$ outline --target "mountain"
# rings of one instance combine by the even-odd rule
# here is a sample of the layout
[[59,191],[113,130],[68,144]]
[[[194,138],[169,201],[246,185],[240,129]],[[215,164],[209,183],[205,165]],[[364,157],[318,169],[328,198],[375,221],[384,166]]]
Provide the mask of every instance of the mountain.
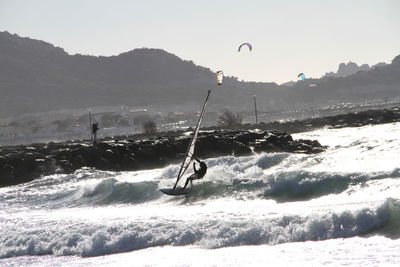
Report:
[[[172,54],[160,49],[136,49],[116,56],[102,57],[79,55],[69,55],[62,49],[45,42],[21,37],[4,32],[0,32],[0,91],[3,96],[0,101],[0,114],[4,116],[69,108],[79,108],[116,105],[139,106],[156,105],[169,107],[184,105],[191,106],[191,110],[202,102],[207,90],[215,87],[215,75],[210,69],[195,65],[192,61],[185,61]],[[240,103],[243,93],[236,89],[241,87],[242,83],[231,77],[226,77],[224,83],[228,87],[219,89],[219,94],[212,97],[220,105],[228,106],[232,103]],[[264,85],[273,88],[278,85],[265,83]]]
[[319,93],[325,94],[322,99],[338,100],[347,101],[368,100],[380,98],[392,98],[400,96],[400,56],[393,59],[391,64],[384,65],[378,64],[372,67],[367,71],[359,71],[354,74],[344,77],[329,77],[320,79],[318,86]]
[[[212,75],[211,71],[205,68],[195,66],[192,62],[184,61],[173,55],[157,49],[139,49],[111,57],[98,57],[78,55],[68,55],[63,49],[55,47],[45,42],[23,38],[6,33],[0,33],[0,76],[2,95],[6,96],[2,101],[2,106],[7,105],[7,110],[2,109],[1,112],[8,113],[9,109],[20,114],[20,107],[23,106],[26,112],[31,112],[74,107],[84,107],[100,105],[118,105],[122,104],[139,105],[166,103],[174,99],[169,99],[174,95],[180,93],[185,84],[210,80]],[[183,100],[187,95],[182,93]],[[199,96],[194,90],[194,95]]]
[[[339,64],[337,72],[329,72],[325,74],[322,78],[333,77],[346,77],[355,74],[360,71],[368,71],[373,69],[377,67],[381,67],[386,65],[386,63],[382,62],[376,64],[371,66],[371,68],[368,64],[364,64],[359,66],[355,63],[350,61],[351,62],[345,63],[341,63]],[[287,86],[292,86],[296,85],[296,81],[290,81],[288,82],[283,83],[280,85]]]
[[324,77],[346,77],[354,74],[360,71],[367,71],[372,70],[377,67],[381,67],[386,65],[386,63],[381,62],[370,67],[368,64],[364,64],[359,66],[355,63],[350,61],[350,62],[346,63],[348,64],[344,63],[339,64],[338,70],[336,73],[332,72],[329,72],[324,75]]
[[[101,106],[152,106],[162,107],[166,110],[198,109],[208,89],[215,88],[215,73],[209,69],[181,59],[177,56],[160,49],[140,48],[111,57],[79,55],[70,55],[60,48],[43,41],[26,38],[6,32],[0,32],[0,117],[71,108],[83,108]],[[400,85],[400,67],[398,56],[392,63],[345,77],[326,77],[322,79],[298,82],[292,87],[280,86],[275,83],[242,82],[233,77],[225,77],[223,85],[215,89],[209,103],[210,110],[219,110],[225,108],[239,110],[252,110],[252,96],[257,94],[257,105],[260,110],[280,110],[307,107],[343,101],[361,101],[373,98],[398,96]]]

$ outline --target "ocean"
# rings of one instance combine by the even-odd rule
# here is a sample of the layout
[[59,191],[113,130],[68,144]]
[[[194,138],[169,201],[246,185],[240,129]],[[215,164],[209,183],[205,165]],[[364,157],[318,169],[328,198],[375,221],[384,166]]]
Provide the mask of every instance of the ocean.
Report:
[[160,169],[130,172],[108,172],[84,168],[72,174],[60,174],[43,177],[28,183],[0,189],[0,266],[306,266],[400,266],[400,122],[355,128],[325,129],[293,135],[294,139],[315,139],[329,148],[320,154],[263,153],[245,157],[230,156],[206,159],[208,171],[203,180],[196,181],[189,195],[173,197],[162,194],[157,188],[172,187],[180,165],[173,165]]

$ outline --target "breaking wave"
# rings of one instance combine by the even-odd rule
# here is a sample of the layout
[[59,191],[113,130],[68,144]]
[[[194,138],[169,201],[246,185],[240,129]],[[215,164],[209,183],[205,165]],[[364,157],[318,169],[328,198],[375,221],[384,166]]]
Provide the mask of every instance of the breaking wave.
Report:
[[104,225],[100,226],[81,223],[58,225],[54,227],[46,225],[31,231],[10,231],[0,237],[1,248],[0,253],[1,258],[29,255],[43,255],[47,254],[62,255],[96,256],[130,251],[157,246],[170,245],[176,246],[193,245],[205,248],[216,248],[232,246],[270,244],[274,244],[312,240],[322,240],[372,234],[380,234],[391,237],[399,237],[400,221],[400,201],[390,198],[375,208],[366,208],[358,210],[305,216],[289,215],[276,218],[240,218],[227,216],[223,219],[219,219],[203,221],[184,221],[158,220],[157,222],[145,221],[115,224],[111,226]]
[[[13,194],[14,200],[33,204],[35,208],[42,207],[53,208],[123,204],[134,204],[147,203],[153,201],[175,202],[183,204],[206,200],[229,198],[241,200],[258,199],[272,199],[279,202],[298,201],[304,201],[332,194],[339,194],[357,185],[365,185],[368,181],[400,177],[400,169],[396,168],[390,171],[386,171],[365,173],[361,172],[349,173],[316,172],[299,169],[281,167],[283,161],[288,160],[289,154],[279,153],[275,154],[264,154],[248,157],[237,158],[233,157],[224,157],[208,160],[209,169],[205,179],[195,182],[189,195],[172,198],[161,193],[158,188],[172,186],[178,169],[176,165],[170,166],[153,175],[151,179],[138,181],[136,175],[127,173],[127,177],[121,180],[115,173],[90,170],[81,170],[72,175],[58,176],[53,176],[26,184],[22,194]],[[275,171],[263,172],[278,165]],[[0,200],[5,200],[6,196],[0,196]],[[296,158],[297,161],[302,161],[302,158]],[[13,190],[18,191],[20,186]],[[11,203],[11,199],[6,200]],[[293,162],[292,158],[288,161]]]

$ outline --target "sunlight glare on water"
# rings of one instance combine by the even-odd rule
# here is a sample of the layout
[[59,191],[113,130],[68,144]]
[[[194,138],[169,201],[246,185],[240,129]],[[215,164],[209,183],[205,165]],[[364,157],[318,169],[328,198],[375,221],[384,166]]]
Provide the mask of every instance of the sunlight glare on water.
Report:
[[204,180],[195,182],[190,194],[174,198],[163,194],[157,188],[172,187],[180,165],[171,165],[160,169],[131,172],[104,172],[85,168],[68,175],[52,175],[24,184],[0,189],[0,265],[9,266],[119,266],[133,263],[138,266],[183,265],[197,266],[212,265],[220,266],[233,265],[237,266],[309,264],[320,265],[373,265],[367,260],[384,265],[396,265],[398,261],[394,251],[399,251],[400,205],[398,198],[400,187],[400,172],[396,157],[399,153],[399,142],[396,138],[400,132],[398,123],[357,128],[325,129],[294,135],[295,138],[316,139],[329,148],[320,154],[263,153],[245,157],[224,157],[205,159],[209,168]]

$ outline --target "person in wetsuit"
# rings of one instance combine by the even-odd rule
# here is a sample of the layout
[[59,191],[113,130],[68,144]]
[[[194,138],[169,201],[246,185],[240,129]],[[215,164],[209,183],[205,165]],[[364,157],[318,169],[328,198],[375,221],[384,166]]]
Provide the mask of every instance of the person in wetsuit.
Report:
[[188,177],[183,188],[181,189],[183,190],[186,188],[189,182],[192,184],[192,181],[195,180],[200,179],[204,177],[207,171],[207,165],[202,161],[196,158],[195,160],[200,164],[200,168],[198,169],[196,169],[195,162],[193,162],[193,164],[194,174]]
[[92,134],[93,140],[92,139],[93,143],[96,143],[97,141],[97,131],[99,130],[98,123],[96,122],[92,124],[92,132],[93,136]]

